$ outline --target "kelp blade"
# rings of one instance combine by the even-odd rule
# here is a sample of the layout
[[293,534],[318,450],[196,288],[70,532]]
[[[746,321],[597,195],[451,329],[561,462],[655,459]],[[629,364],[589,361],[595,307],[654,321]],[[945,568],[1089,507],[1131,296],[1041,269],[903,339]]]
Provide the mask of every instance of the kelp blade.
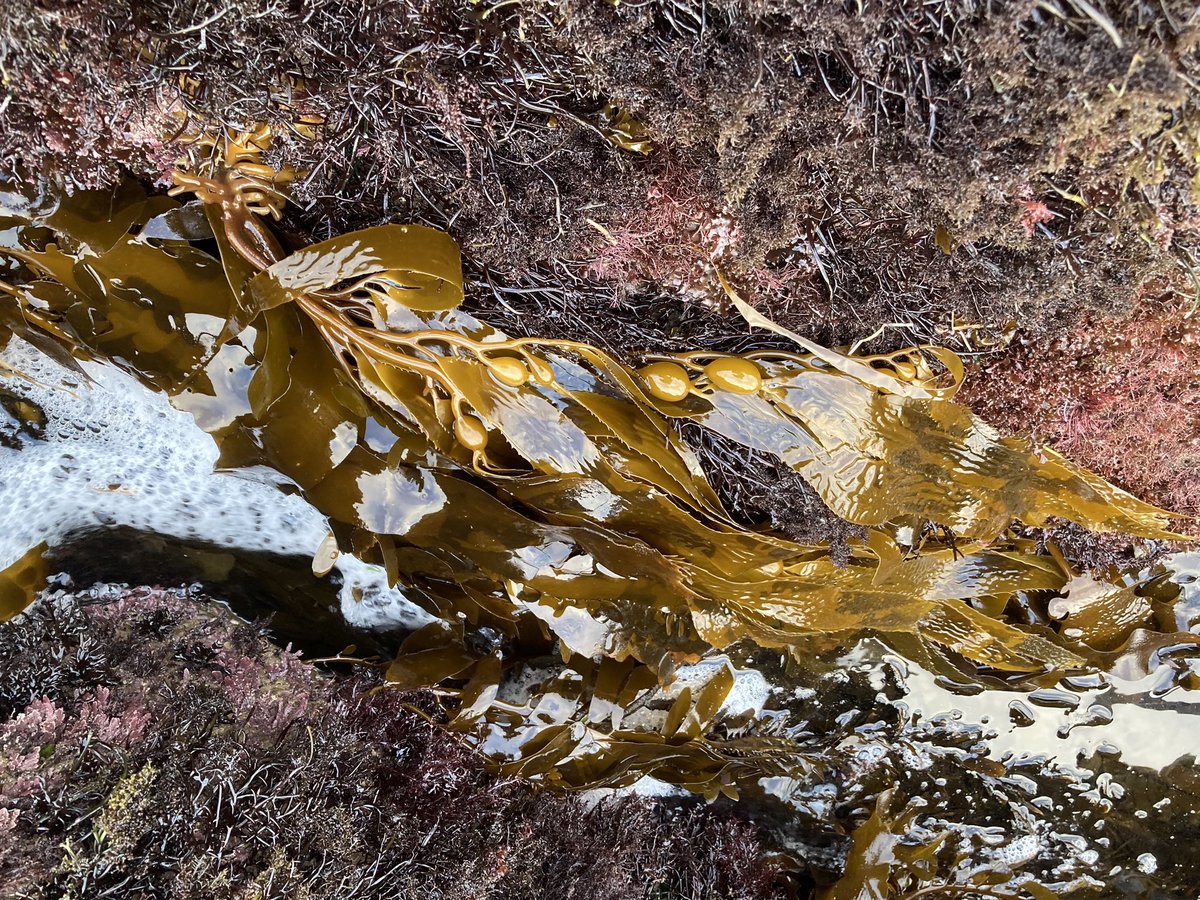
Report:
[[[741,642],[793,653],[806,636],[863,631],[909,635],[985,667],[1019,674],[1084,665],[1086,649],[987,615],[1024,592],[1051,597],[1063,591],[1067,575],[1029,546],[1001,538],[1015,518],[1036,524],[1058,515],[1092,528],[1168,537],[1167,516],[1049,452],[1041,460],[945,398],[854,360],[832,366],[832,353],[754,357],[766,376],[758,393],[734,393],[699,384],[683,401],[668,403],[648,395],[637,374],[594,347],[550,340],[514,342],[457,310],[463,288],[457,248],[447,235],[417,226],[386,226],[325,241],[257,270],[214,225],[219,260],[178,230],[166,238],[124,233],[180,207],[133,194],[107,230],[53,207],[67,232],[54,248],[52,218],[13,202],[5,242],[18,271],[21,318],[86,355],[111,359],[172,396],[214,434],[226,465],[270,465],[289,478],[329,517],[340,548],[376,561],[447,623],[411,639],[390,670],[399,686],[463,682],[465,723],[485,728],[518,713],[488,701],[504,668],[495,655],[471,649],[463,622],[527,643],[553,635],[576,669],[595,656],[632,679],[667,680],[676,666]],[[796,467],[840,516],[874,528],[845,565],[836,565],[827,547],[803,545],[734,523],[670,420],[685,417]],[[753,765],[704,741],[716,689],[672,713],[670,733],[649,737],[610,726],[594,759],[580,757],[570,729],[551,733],[512,762],[524,774],[553,772],[569,786],[627,783],[639,774],[674,769],[690,789],[720,792],[774,756],[764,750]],[[953,529],[958,543],[902,548],[895,525],[918,527],[928,519]],[[488,363],[500,356],[544,364],[551,377],[506,383]],[[486,456],[457,439],[454,424],[465,408],[487,428]],[[248,327],[227,328],[249,312]]]

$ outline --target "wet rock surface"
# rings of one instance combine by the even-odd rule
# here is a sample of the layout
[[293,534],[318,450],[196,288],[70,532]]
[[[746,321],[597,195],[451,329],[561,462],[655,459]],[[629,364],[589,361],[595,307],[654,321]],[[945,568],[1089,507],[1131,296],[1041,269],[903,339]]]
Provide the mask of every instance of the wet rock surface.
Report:
[[269,642],[261,631],[205,596],[184,590],[102,587],[76,592],[53,591],[37,608],[0,627],[0,879],[5,897],[322,898],[695,897],[752,898],[777,896],[755,827],[736,817],[689,803],[614,798],[589,807],[576,798],[547,793],[520,779],[496,777],[439,725],[438,702],[431,693],[376,692],[377,680],[366,670],[334,675]]

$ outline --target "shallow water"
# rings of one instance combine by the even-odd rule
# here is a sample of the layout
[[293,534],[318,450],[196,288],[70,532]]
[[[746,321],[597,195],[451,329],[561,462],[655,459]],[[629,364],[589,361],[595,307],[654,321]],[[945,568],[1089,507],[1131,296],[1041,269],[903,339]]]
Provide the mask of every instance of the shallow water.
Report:
[[[189,414],[173,408],[168,401],[109,364],[85,363],[91,384],[17,339],[0,358],[33,380],[11,377],[0,381],[0,390],[11,399],[0,423],[7,440],[0,447],[0,570],[45,540],[53,549],[91,530],[117,526],[241,553],[312,559],[329,530],[327,520],[277,476],[265,469],[216,471],[218,447]],[[434,618],[388,585],[382,569],[343,555],[333,564],[341,579],[340,607],[345,620],[355,626],[418,628]],[[39,411],[23,424],[14,412],[12,400],[20,399]]]

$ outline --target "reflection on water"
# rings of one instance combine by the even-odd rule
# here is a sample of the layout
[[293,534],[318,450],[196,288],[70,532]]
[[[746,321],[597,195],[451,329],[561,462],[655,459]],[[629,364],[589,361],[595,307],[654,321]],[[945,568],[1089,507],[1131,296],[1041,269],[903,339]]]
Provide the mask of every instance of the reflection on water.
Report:
[[[1169,666],[1134,682],[1110,674],[1065,680],[1057,690],[1038,690],[1024,695],[988,690],[968,697],[948,691],[936,677],[916,664],[896,661],[905,674],[906,695],[902,702],[910,714],[927,718],[950,715],[988,725],[995,736],[988,740],[994,754],[1042,754],[1057,760],[1073,760],[1099,753],[1119,753],[1123,763],[1159,770],[1200,749],[1195,743],[1200,736],[1200,691],[1175,685],[1161,695],[1156,687],[1164,681],[1174,681],[1178,673]],[[1188,664],[1200,667],[1200,659],[1191,659]]]
[[[1065,679],[1054,689],[951,691],[940,677],[874,639],[867,639],[837,654],[808,705],[826,703],[844,729],[842,741],[862,740],[850,758],[850,768],[869,790],[898,786],[902,795],[918,796],[935,819],[974,847],[967,857],[979,866],[990,860],[1048,884],[1088,884],[1105,896],[1195,897],[1200,885],[1200,860],[1193,851],[1200,846],[1200,769],[1196,766],[1200,719],[1197,691],[1184,687],[1160,688],[1177,675],[1179,660],[1162,660],[1158,669],[1136,682],[1101,673]],[[827,784],[818,794],[829,805],[847,801]],[[790,798],[812,795],[812,786],[796,785]],[[774,793],[787,795],[787,787],[773,784]],[[919,827],[908,836],[919,840]]]

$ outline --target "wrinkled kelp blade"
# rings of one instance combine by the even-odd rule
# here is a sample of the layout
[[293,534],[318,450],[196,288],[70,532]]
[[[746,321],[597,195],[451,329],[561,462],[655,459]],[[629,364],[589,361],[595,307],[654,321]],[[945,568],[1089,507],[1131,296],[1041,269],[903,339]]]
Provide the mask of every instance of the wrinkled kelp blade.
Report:
[[1180,537],[1169,529],[1169,513],[1137,499],[1046,449],[1040,458],[1017,439],[1003,437],[967,409],[947,400],[912,398],[884,392],[854,378],[824,370],[778,364],[772,368],[765,390],[753,395],[713,392],[702,407],[682,411],[663,401],[656,402],[665,414],[686,416],[744,445],[775,455],[800,472],[835,512],[849,521],[867,525],[916,520],[935,521],[968,538],[988,540],[1004,532],[1015,519],[1038,526],[1054,515],[1099,531],[1115,531],[1157,538]]
[[[67,201],[10,201],[6,246],[15,272],[9,331],[36,329],[59,349],[108,358],[170,394],[219,442],[223,466],[269,465],[288,478],[329,518],[339,548],[380,563],[409,596],[444,621],[410,636],[387,673],[398,687],[438,684],[462,697],[461,730],[506,748],[508,770],[573,788],[628,784],[647,773],[714,798],[773,771],[785,776],[810,764],[786,741],[719,742],[708,735],[728,688],[728,670],[704,686],[672,696],[661,731],[625,727],[623,708],[653,695],[678,666],[743,642],[800,656],[812,635],[890,634],[987,668],[1018,675],[1083,665],[1087,654],[1136,633],[1138,604],[1125,586],[1066,590],[1083,643],[1041,627],[1016,628],[1000,617],[1017,597],[1056,598],[1066,587],[1064,571],[1030,545],[1003,537],[1015,518],[1036,524],[1056,515],[1096,528],[1167,537],[1167,516],[1048,451],[1039,458],[952,403],[904,353],[868,361],[810,346],[811,354],[753,354],[762,383],[747,393],[723,390],[699,373],[684,398],[667,402],[652,394],[641,376],[595,348],[570,342],[511,340],[457,309],[463,285],[457,247],[446,234],[417,226],[385,226],[333,239],[286,256],[250,211],[209,204],[207,220],[220,259],[209,254],[202,222],[175,202],[131,192],[108,224],[96,221],[94,197],[75,214]],[[826,546],[808,546],[734,524],[673,425],[682,417],[779,458],[800,472],[837,513],[874,530],[838,565]],[[497,687],[518,647],[548,653],[553,641],[578,683],[569,703],[545,691],[523,708],[500,701]],[[929,520],[958,535],[913,547],[896,543],[901,524],[918,531]],[[489,629],[508,642],[503,653],[472,645],[472,629]],[[269,248],[265,259],[242,254],[241,247]],[[952,372],[956,360],[934,353]]]
[[248,288],[253,312],[269,309],[310,293],[331,290],[348,282],[374,277],[377,290],[390,301],[404,307],[425,311],[447,310],[459,305],[463,298],[460,257],[457,245],[445,232],[419,225],[383,225],[334,238],[300,250],[273,265],[254,279]]

